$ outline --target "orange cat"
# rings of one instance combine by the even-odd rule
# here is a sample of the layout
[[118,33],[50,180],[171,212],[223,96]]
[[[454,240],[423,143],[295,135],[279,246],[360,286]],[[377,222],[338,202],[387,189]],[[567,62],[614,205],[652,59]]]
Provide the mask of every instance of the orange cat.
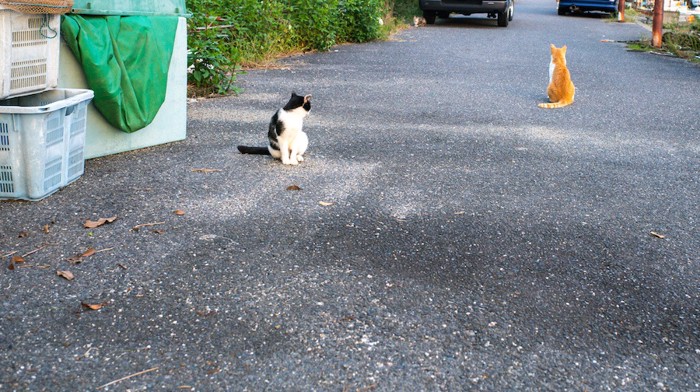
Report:
[[541,108],[560,108],[574,103],[575,87],[571,79],[569,71],[566,65],[566,58],[565,58],[567,47],[565,44],[562,48],[557,48],[552,44],[550,45],[551,55],[551,61],[549,67],[549,72],[550,80],[547,91],[551,103],[541,103],[537,105]]

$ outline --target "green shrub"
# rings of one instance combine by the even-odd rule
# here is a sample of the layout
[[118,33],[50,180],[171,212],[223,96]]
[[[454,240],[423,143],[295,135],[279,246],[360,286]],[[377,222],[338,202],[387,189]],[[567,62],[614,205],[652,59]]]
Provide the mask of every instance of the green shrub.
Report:
[[302,50],[315,50],[324,51],[336,44],[336,12],[338,5],[337,0],[287,0],[287,7],[291,24],[293,29],[292,34],[297,47]]
[[338,7],[337,25],[340,39],[343,42],[355,42],[360,43],[378,39],[382,37],[382,32],[380,22],[380,18],[384,17],[385,5],[384,0],[340,0]]
[[380,19],[390,16],[394,7],[402,13],[399,19],[410,21],[417,8],[417,0],[194,0],[186,0],[187,7],[192,16],[188,21],[189,67],[188,82],[201,94],[225,94],[235,90],[235,75],[245,66],[262,63],[289,53],[313,50],[324,51],[339,43],[350,42],[364,42],[384,38],[392,27],[382,26]]

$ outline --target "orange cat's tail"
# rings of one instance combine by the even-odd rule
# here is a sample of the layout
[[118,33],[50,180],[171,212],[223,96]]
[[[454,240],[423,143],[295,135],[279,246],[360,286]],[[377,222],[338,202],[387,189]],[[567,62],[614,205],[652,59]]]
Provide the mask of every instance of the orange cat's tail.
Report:
[[538,107],[547,109],[560,108],[567,106],[573,103],[573,101],[563,101],[562,99],[562,101],[550,103],[542,103],[538,104]]

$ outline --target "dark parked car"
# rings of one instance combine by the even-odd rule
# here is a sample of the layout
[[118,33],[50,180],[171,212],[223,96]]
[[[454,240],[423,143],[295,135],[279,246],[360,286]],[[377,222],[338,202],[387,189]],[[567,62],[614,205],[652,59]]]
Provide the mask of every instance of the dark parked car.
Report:
[[595,11],[607,12],[615,15],[618,10],[618,0],[559,0],[557,3],[557,10],[559,15],[563,15],[567,13],[571,13]]
[[450,13],[456,13],[466,15],[485,13],[491,18],[497,18],[498,26],[507,27],[509,22],[513,20],[514,6],[514,0],[419,0],[419,5],[427,24],[434,24],[436,17],[445,18],[449,18]]

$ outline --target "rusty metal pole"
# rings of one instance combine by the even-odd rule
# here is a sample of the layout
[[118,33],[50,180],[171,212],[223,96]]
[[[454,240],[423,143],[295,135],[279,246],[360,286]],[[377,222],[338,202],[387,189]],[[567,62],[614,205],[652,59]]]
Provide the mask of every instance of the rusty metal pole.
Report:
[[663,22],[664,4],[664,0],[655,0],[653,13],[652,32],[652,46],[658,48],[662,47]]
[[625,0],[618,0],[618,22],[625,22]]

